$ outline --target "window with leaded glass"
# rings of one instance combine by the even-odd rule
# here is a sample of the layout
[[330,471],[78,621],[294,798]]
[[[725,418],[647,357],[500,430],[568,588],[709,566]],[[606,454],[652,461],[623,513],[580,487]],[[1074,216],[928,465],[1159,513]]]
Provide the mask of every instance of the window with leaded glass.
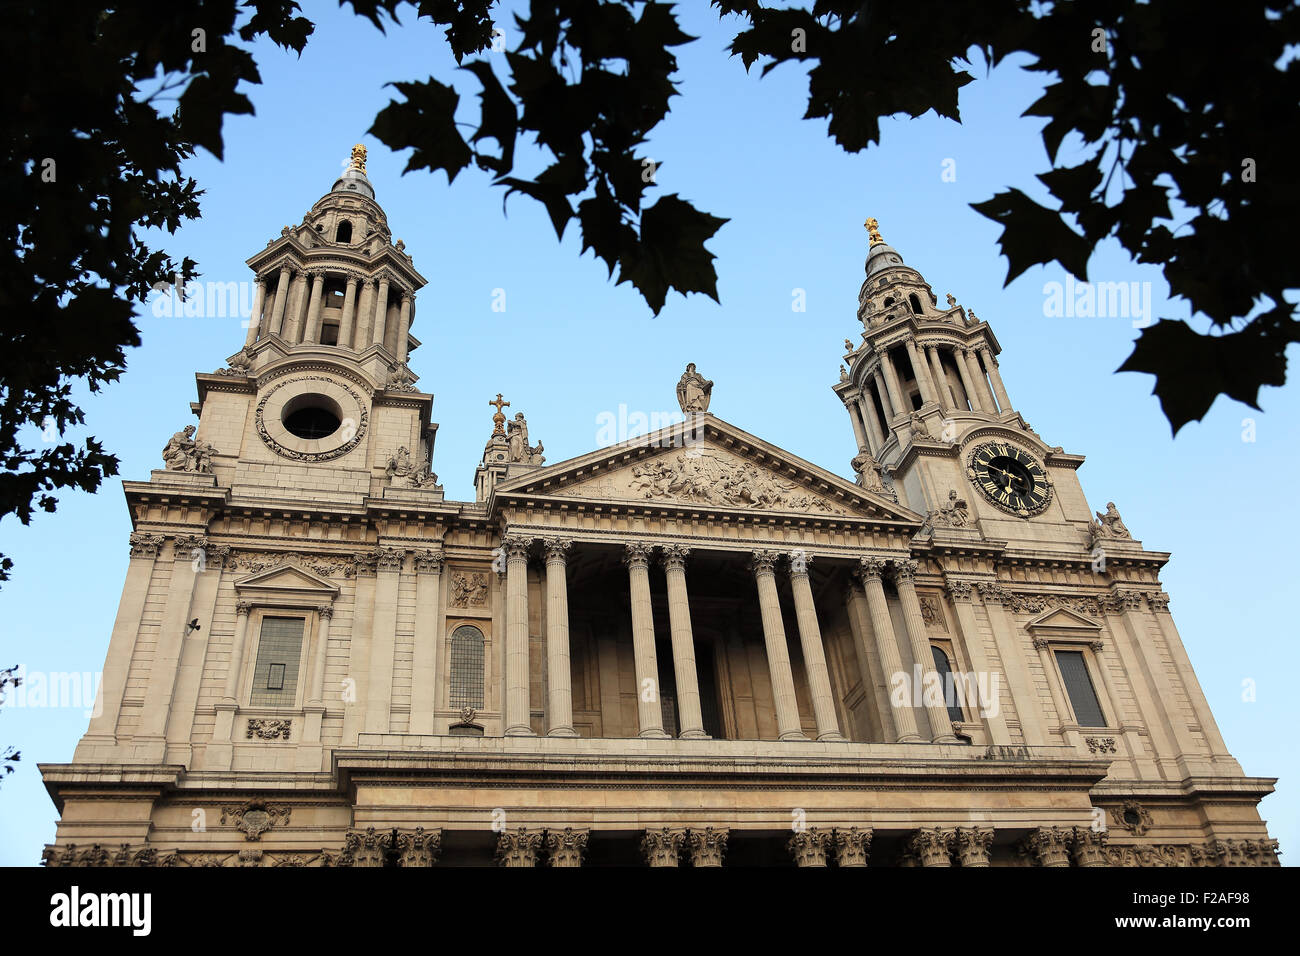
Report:
[[470,625],[463,625],[456,628],[452,635],[450,657],[450,707],[457,710],[466,707],[480,708],[484,707],[484,637],[479,629]]
[[936,673],[943,691],[949,719],[954,722],[961,722],[965,719],[949,660],[945,652],[940,647],[932,645],[931,650]]
[[275,706],[293,706],[296,701],[297,684],[302,653],[305,619],[300,617],[268,617],[262,619],[250,701],[250,705]]
[[1106,722],[1082,651],[1056,650],[1055,657],[1072,707],[1079,727],[1106,727]]

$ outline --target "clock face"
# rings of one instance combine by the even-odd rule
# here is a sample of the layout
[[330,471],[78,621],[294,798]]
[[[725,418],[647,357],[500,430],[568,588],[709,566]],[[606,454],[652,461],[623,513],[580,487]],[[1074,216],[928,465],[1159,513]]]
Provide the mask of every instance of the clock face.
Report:
[[1045,509],[1051,498],[1051,484],[1044,469],[1032,456],[1018,448],[1004,442],[989,442],[976,448],[969,462],[968,477],[994,505],[1007,512],[1025,517],[1040,513]]

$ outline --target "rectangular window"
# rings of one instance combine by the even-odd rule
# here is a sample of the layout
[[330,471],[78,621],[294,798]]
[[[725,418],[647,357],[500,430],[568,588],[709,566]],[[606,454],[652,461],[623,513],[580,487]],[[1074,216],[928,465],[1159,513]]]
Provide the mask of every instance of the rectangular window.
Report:
[[305,623],[305,618],[264,617],[262,621],[250,700],[250,705],[277,706],[293,706],[296,701],[296,691],[301,658]]
[[1105,719],[1085,662],[1083,652],[1058,650],[1055,655],[1078,725],[1082,727],[1107,727]]

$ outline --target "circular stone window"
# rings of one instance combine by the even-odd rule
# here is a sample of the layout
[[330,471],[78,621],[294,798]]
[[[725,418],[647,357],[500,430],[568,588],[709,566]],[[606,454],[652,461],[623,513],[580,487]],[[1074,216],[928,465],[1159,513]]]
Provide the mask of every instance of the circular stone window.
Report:
[[1130,827],[1134,827],[1142,822],[1141,815],[1135,810],[1130,808],[1123,811],[1123,822]]
[[325,375],[301,374],[284,377],[269,386],[258,403],[256,411],[256,427],[264,443],[278,455],[297,461],[312,462],[330,460],[349,453],[361,443],[367,430],[369,400],[351,385]]
[[340,428],[342,423],[342,415],[337,402],[326,396],[318,394],[306,394],[293,397],[284,407],[281,418],[283,425],[292,435],[305,440],[313,440],[327,438]]

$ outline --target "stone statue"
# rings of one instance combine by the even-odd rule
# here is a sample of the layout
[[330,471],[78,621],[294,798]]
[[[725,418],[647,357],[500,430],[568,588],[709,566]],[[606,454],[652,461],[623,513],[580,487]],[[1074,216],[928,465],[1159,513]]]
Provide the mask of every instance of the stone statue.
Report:
[[865,490],[877,493],[882,493],[886,491],[881,475],[881,467],[869,452],[864,449],[852,459],[851,465],[856,475],[856,483]]
[[416,464],[406,446],[401,446],[394,455],[390,456],[386,468],[386,474],[392,487],[407,488],[423,488],[432,487],[437,484],[437,475],[431,471],[427,464]]
[[918,411],[914,411],[911,415],[910,422],[915,437],[933,441],[936,437],[932,433],[923,415]]
[[415,377],[406,364],[398,364],[390,373],[388,377],[386,387],[396,391],[415,391]]
[[195,432],[195,425],[188,425],[172,436],[163,449],[162,456],[167,469],[181,471],[188,470],[186,466],[189,458],[189,452],[193,447],[192,437]]
[[218,450],[208,442],[194,439],[195,426],[188,425],[169,439],[162,452],[162,456],[167,470],[181,471],[195,473],[211,473],[212,459]]
[[401,446],[394,455],[390,456],[386,468],[386,474],[391,484],[395,486],[408,486],[409,479],[415,470],[407,446]]
[[946,298],[949,309],[955,308],[957,303],[955,297],[950,293],[946,294]]
[[680,408],[684,413],[701,412],[707,412],[711,397],[711,392],[714,382],[705,379],[696,370],[695,363],[690,363],[677,384],[676,392]]
[[211,473],[212,467],[212,457],[217,453],[217,449],[212,444],[202,440],[195,440],[191,456],[193,466],[192,470],[198,473]]
[[947,504],[927,514],[927,521],[931,527],[964,528],[970,526],[971,522],[967,502],[959,497],[956,490],[950,488]]
[[543,444],[539,442],[537,446],[530,446],[528,429],[525,416],[520,411],[507,426],[507,434],[509,446],[509,461],[531,464],[542,464],[545,460],[543,454]]
[[1112,538],[1131,539],[1131,534],[1123,522],[1114,502],[1108,502],[1106,513],[1096,512],[1097,520],[1092,523],[1092,531],[1094,538]]

